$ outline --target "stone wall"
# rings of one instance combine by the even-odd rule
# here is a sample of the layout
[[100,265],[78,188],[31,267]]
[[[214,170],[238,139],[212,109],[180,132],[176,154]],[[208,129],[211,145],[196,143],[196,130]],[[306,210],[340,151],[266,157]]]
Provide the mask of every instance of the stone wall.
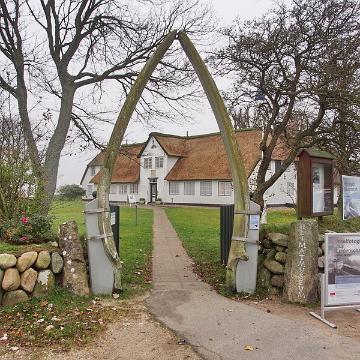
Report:
[[47,294],[54,288],[57,276],[61,274],[63,269],[64,263],[60,250],[40,250],[30,251],[15,255],[11,254],[0,254],[0,304],[4,306],[11,305],[27,300],[32,297],[41,297]]
[[[285,234],[277,233],[269,233],[260,241],[258,263],[258,274],[257,285],[258,289],[264,290],[274,295],[279,295],[283,293],[285,266],[287,259],[289,236]],[[319,235],[318,244],[318,264],[319,272],[324,272],[324,235]]]

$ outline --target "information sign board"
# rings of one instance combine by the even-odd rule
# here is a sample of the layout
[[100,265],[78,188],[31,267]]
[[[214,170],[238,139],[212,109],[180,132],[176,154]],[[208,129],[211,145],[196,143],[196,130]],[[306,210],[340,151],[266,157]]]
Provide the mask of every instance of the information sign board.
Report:
[[111,212],[111,225],[115,225],[116,223],[116,213],[115,212]]
[[360,233],[327,233],[325,239],[326,248],[325,255],[326,262],[325,263],[325,306],[355,305],[360,304]]
[[343,198],[343,220],[358,217],[360,217],[360,177],[354,176],[342,176]]
[[257,214],[251,214],[249,217],[249,229],[252,230],[258,230],[259,228],[260,220],[260,216]]
[[128,203],[131,204],[136,204],[136,199],[135,195],[131,194],[129,194],[128,197]]

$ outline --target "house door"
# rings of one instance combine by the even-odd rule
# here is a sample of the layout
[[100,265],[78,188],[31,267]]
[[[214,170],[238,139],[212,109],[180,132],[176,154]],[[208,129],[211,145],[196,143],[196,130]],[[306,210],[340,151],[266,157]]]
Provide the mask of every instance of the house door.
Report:
[[155,202],[157,197],[157,183],[150,183],[150,202]]

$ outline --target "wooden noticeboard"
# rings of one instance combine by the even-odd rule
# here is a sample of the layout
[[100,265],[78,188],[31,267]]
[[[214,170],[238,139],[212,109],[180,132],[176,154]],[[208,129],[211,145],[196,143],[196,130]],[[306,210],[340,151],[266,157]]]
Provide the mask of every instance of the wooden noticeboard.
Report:
[[298,217],[318,217],[333,214],[333,157],[330,153],[312,148],[304,149],[299,153],[299,158],[297,174],[297,209]]

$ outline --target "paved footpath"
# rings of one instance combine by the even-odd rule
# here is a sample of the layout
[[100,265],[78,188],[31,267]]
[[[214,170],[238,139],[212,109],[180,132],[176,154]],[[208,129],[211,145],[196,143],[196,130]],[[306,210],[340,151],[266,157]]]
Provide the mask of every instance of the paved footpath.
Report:
[[[151,295],[147,300],[148,307],[157,319],[173,330],[181,337],[185,338],[204,359],[225,360],[315,360],[337,360],[360,359],[360,343],[350,338],[337,335],[335,331],[323,325],[315,326],[299,321],[294,321],[278,317],[267,313],[239,302],[233,301],[219,295],[198,279],[191,269],[191,261],[186,254],[172,226],[161,208],[154,208],[154,238],[153,271],[154,288]],[[245,344],[254,346],[254,351],[244,351]]]

